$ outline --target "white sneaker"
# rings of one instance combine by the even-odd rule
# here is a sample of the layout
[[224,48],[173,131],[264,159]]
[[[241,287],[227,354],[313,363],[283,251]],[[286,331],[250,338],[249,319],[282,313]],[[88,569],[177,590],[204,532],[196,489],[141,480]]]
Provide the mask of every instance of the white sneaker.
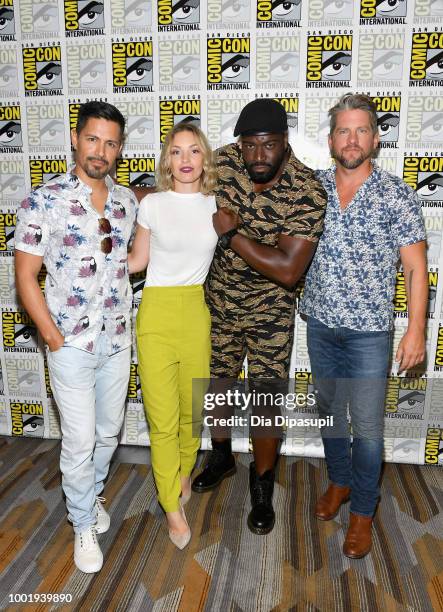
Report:
[[96,532],[94,526],[90,526],[80,533],[75,533],[74,556],[74,561],[78,569],[85,573],[93,573],[97,572],[102,568],[103,562],[103,555],[96,539]]
[[103,497],[96,497],[95,508],[96,515],[97,517],[97,521],[95,525],[94,525],[96,533],[105,533],[109,529],[110,525],[110,516],[106,511],[102,504],[106,502],[106,499]]

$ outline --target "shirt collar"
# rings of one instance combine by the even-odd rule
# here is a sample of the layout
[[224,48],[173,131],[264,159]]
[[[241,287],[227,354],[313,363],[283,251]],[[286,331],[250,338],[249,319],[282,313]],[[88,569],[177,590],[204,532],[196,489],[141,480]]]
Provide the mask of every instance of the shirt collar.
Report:
[[[336,181],[336,168],[335,163],[326,170],[320,171],[323,175],[325,181],[329,182],[335,185]],[[379,166],[376,164],[375,160],[371,160],[372,167],[372,171],[363,184],[374,181],[377,181],[379,179],[381,170]]]
[[[69,169],[66,175],[69,184],[74,188],[79,188],[86,191],[87,193],[91,193],[92,189],[81,180],[77,175],[73,173],[75,167],[74,163]],[[113,179],[107,174],[105,177],[105,183],[107,187],[109,192],[112,193],[115,186]]]

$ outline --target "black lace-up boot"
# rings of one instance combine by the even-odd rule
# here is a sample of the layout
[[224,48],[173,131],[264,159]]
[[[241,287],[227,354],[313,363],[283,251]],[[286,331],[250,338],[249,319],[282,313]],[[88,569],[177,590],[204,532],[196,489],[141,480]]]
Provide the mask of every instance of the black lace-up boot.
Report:
[[272,500],[274,485],[274,470],[269,470],[260,476],[257,475],[254,461],[250,465],[250,489],[252,509],[249,514],[247,523],[249,528],[253,533],[261,535],[267,534],[273,529],[275,521],[275,515],[272,504]]
[[192,483],[192,490],[198,493],[202,493],[215,488],[221,483],[223,479],[234,474],[236,471],[235,461],[231,449],[231,439],[220,442],[212,442],[213,449],[210,455],[208,463],[204,470],[196,477]]

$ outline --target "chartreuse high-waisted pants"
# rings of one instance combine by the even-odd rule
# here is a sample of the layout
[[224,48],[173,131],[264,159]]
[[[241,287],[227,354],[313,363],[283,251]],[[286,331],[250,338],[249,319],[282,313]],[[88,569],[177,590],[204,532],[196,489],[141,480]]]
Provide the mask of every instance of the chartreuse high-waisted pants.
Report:
[[200,444],[200,430],[203,397],[201,393],[193,393],[193,379],[208,379],[211,347],[210,340],[210,315],[205,302],[202,285],[165,287],[148,287],[144,288],[136,324],[138,361],[138,369],[149,428],[152,467],[160,503],[166,512],[178,511],[181,491],[180,476],[190,476],[193,469]]

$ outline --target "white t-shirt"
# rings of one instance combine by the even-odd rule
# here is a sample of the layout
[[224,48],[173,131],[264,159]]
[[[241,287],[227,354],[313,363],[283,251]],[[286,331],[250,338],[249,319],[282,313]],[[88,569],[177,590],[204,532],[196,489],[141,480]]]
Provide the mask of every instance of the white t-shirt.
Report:
[[216,209],[215,197],[202,195],[201,193],[184,194],[171,191],[148,194],[141,200],[137,220],[138,224],[151,231],[150,242],[150,257],[145,286],[175,286],[203,284],[207,275],[218,239],[212,223],[212,216]]

